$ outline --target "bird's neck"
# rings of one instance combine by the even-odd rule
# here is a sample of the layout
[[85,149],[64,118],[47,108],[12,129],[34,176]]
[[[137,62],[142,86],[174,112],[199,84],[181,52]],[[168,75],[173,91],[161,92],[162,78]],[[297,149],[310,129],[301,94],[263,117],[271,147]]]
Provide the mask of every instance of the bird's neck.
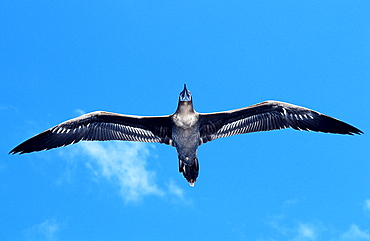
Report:
[[176,112],[177,113],[185,113],[183,114],[191,113],[195,113],[193,106],[193,105],[192,101],[179,101],[178,106]]

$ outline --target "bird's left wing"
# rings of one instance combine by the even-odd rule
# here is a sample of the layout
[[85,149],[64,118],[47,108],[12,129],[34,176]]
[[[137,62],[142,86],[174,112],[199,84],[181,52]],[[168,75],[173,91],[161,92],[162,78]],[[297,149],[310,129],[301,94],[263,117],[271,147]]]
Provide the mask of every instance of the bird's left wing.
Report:
[[172,135],[171,116],[148,117],[117,114],[103,111],[98,111],[86,114],[79,117],[66,121],[47,130],[27,140],[8,152],[12,154],[20,153],[20,154],[50,149],[76,143],[82,140],[91,141],[121,140],[126,141],[151,142],[163,143],[172,145]]
[[201,144],[215,139],[239,134],[262,131],[266,131],[278,129],[293,128],[297,130],[315,131],[320,132],[343,134],[361,134],[362,131],[348,124],[334,118],[306,108],[278,101],[266,101],[261,103],[240,109],[222,112],[205,114],[200,114],[199,120],[200,122],[200,134]]

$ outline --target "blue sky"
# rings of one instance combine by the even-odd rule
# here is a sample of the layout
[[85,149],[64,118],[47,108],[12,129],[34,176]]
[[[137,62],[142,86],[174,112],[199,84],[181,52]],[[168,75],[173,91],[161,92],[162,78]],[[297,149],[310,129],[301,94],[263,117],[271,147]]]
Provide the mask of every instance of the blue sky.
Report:
[[[1,141],[0,150],[0,240],[253,240],[262,241],[285,240],[368,240],[370,229],[370,153],[369,148],[370,40],[370,1],[239,1],[174,1],[170,2],[136,1],[4,1],[0,2],[0,114]],[[166,115],[175,112],[178,95],[186,82],[192,93],[197,112],[212,112],[239,108],[267,100],[279,100],[307,107],[345,121],[361,129],[366,135],[346,136],[288,130],[255,133],[219,139],[201,146],[198,152],[200,163],[200,175],[194,188],[190,187],[178,170],[176,149],[165,145],[119,142],[83,143],[43,152],[21,155],[7,155],[11,149],[28,138],[61,122],[91,111],[103,110],[126,114],[149,115]]]

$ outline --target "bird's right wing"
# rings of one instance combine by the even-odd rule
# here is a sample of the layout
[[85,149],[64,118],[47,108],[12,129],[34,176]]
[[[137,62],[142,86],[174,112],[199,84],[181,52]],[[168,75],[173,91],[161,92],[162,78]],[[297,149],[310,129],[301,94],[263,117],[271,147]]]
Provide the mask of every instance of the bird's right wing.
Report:
[[343,134],[361,134],[362,131],[348,124],[336,119],[310,109],[287,103],[278,101],[267,101],[240,109],[215,113],[200,114],[200,132],[201,144],[215,139],[239,134],[262,131],[266,131],[278,129],[293,128],[297,130],[315,131],[320,132]]
[[91,141],[121,140],[126,141],[151,142],[163,143],[172,145],[172,135],[171,116],[146,117],[140,116],[124,115],[101,111],[98,111],[86,114],[79,117],[66,121],[47,130],[25,141],[9,152],[12,154],[20,154],[50,149],[76,143],[82,140]]

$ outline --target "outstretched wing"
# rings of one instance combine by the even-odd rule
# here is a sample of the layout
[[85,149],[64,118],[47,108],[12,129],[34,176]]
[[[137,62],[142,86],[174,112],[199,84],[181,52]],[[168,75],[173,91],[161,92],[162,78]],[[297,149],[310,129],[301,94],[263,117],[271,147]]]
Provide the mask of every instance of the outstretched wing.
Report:
[[50,149],[76,143],[82,140],[91,141],[102,141],[115,140],[164,143],[172,146],[172,130],[170,116],[148,117],[124,115],[100,111],[85,114],[79,117],[66,121],[47,130],[25,141],[10,151],[11,154],[20,153],[19,154]]
[[240,134],[254,132],[288,128],[291,127],[297,130],[315,131],[319,132],[343,134],[361,134],[362,131],[348,124],[334,118],[306,108],[278,101],[266,101],[258,104],[243,108],[229,111],[205,114],[200,114],[200,132],[201,144],[215,139]]

